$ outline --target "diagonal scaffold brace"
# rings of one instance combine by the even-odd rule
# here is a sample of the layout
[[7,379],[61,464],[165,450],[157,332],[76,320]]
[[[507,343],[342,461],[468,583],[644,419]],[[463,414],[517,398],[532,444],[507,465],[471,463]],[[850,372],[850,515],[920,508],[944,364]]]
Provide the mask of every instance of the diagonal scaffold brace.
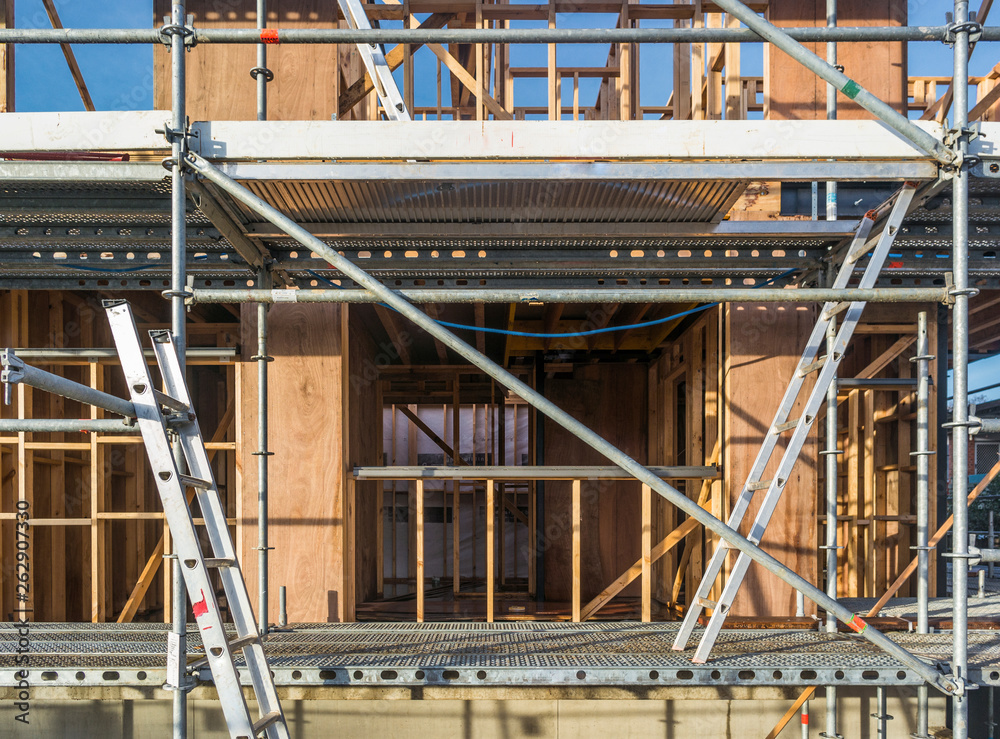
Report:
[[348,278],[377,296],[386,304],[416,324],[504,386],[515,392],[528,403],[667,500],[721,538],[845,623],[850,624],[867,640],[912,670],[931,685],[948,694],[961,689],[951,678],[866,624],[858,616],[699,506],[685,495],[660,479],[652,472],[480,352],[457,337],[417,308],[275,208],[226,175],[202,157],[189,152],[184,160],[186,166],[326,260]]

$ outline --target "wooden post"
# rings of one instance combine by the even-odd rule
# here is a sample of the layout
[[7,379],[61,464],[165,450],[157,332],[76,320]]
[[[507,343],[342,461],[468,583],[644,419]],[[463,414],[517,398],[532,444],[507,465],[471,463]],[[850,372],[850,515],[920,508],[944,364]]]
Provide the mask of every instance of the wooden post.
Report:
[[[94,623],[107,620],[105,561],[105,537],[106,523],[98,516],[105,511],[105,475],[103,446],[98,444],[98,434],[90,434],[91,477],[90,481],[91,513],[91,618]],[[89,363],[89,378],[91,387],[103,391],[103,369],[95,360]],[[90,418],[95,419],[99,418],[99,408],[90,405]]]
[[859,548],[859,572],[863,573],[859,586],[859,597],[871,597],[876,595],[874,588],[874,572],[879,560],[877,546],[884,546],[884,542],[875,542],[876,529],[875,522],[876,509],[875,492],[875,478],[876,474],[875,459],[875,394],[873,390],[865,390],[863,399],[864,407],[864,440],[863,444],[864,458],[864,475],[863,484],[859,492],[863,497],[863,514],[866,525],[863,531],[862,544]]
[[848,532],[844,550],[846,563],[846,589],[845,594],[849,597],[858,597],[862,595],[860,584],[864,579],[859,576],[863,571],[860,565],[858,518],[863,510],[859,504],[862,492],[859,484],[862,466],[859,428],[861,424],[861,398],[859,389],[851,389],[848,396],[848,432],[846,458],[848,474],[846,490],[847,514],[849,518],[847,522]]
[[[619,115],[621,120],[630,120],[632,116],[633,84],[633,55],[634,49],[631,44],[625,43],[619,46],[619,67],[620,71],[618,79],[619,107]],[[631,28],[631,23],[628,0],[622,0],[619,24],[622,29]]]
[[[0,74],[4,75],[0,85],[0,113],[15,111],[15,47],[11,44],[6,45],[0,45]],[[0,0],[0,27],[7,28],[14,28],[14,10],[15,0]]]
[[651,488],[643,483],[641,487],[642,503],[642,562],[641,585],[641,621],[646,622],[651,622],[651,557],[652,535],[652,497]]
[[493,480],[486,480],[486,591],[487,595],[486,602],[487,622],[493,622],[494,618],[495,574],[495,543],[494,536],[495,514],[494,485]]
[[[705,82],[705,43],[697,43],[692,45],[692,52],[691,56],[693,69],[692,86],[692,120],[702,120],[706,119],[703,93]],[[702,9],[702,0],[695,0],[692,25],[696,28],[703,28],[705,24]]]
[[[376,594],[379,598],[384,596],[384,584],[385,514],[385,484],[382,480],[371,484],[377,497],[376,554]],[[384,447],[384,413],[383,386],[381,381],[376,381],[376,405],[378,417],[377,458],[381,465],[386,458]],[[394,485],[394,480],[390,484]]]
[[[548,44],[547,71],[548,103],[548,120],[561,120],[561,101],[558,95],[556,44]],[[552,29],[556,28],[556,3],[549,1],[548,6],[548,28]]]
[[[486,86],[484,78],[484,52],[482,44],[476,44],[473,49],[475,56],[475,74],[476,120],[480,121],[485,119],[485,112],[484,97]],[[476,0],[475,7],[475,26],[478,30],[484,27],[483,19],[482,0]]]
[[[726,108],[725,119],[730,120],[739,119],[744,116],[743,105],[743,95],[741,73],[740,44],[726,44],[724,48],[725,60],[725,86]],[[740,20],[727,13],[725,25],[728,28],[740,28]]]
[[419,478],[416,482],[415,502],[416,512],[416,578],[417,610],[416,619],[418,623],[423,622],[425,605],[424,598],[424,482]]
[[572,483],[572,622],[579,622],[581,610],[581,479],[575,479]]
[[[17,450],[17,501],[26,506],[25,510],[29,519],[33,516],[34,490],[34,465],[33,452],[27,448],[28,434],[19,431]],[[15,609],[27,610],[29,605],[33,608],[36,600],[34,571],[31,566],[34,561],[34,531],[30,528],[22,529],[15,525],[14,542],[27,541],[26,552],[28,567],[16,574],[25,574],[27,581],[23,582],[16,577],[14,581],[19,585],[24,584],[27,589],[17,589],[18,596],[15,600]],[[32,388],[20,382],[17,386],[18,419],[30,418],[33,392]],[[26,299],[19,301],[23,314],[26,310]],[[27,593],[27,601],[22,601],[19,596],[23,593]],[[21,333],[22,340],[27,338],[26,333]]]
[[[43,616],[47,620],[66,621],[66,530],[64,526],[53,526],[50,530],[51,568],[51,595],[49,612]],[[65,456],[63,451],[54,449],[50,456],[55,463],[52,467],[49,480],[50,516],[55,519],[65,518],[67,498]],[[64,324],[63,303],[59,293],[52,291],[49,295],[49,331],[55,345],[63,346]],[[65,418],[65,397],[49,393],[49,418]],[[65,443],[65,434],[50,434],[50,440],[58,444]],[[135,554],[125,549],[125,557],[130,564],[135,561]],[[130,481],[125,480],[126,490],[131,487]]]

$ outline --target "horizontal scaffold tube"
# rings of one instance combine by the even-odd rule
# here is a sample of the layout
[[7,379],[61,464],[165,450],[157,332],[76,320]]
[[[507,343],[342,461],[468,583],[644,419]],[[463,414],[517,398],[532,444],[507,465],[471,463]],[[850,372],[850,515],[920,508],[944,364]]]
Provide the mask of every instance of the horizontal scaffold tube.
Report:
[[[749,28],[681,28],[513,29],[282,29],[277,29],[277,43],[295,44],[426,43],[678,43],[724,42],[729,43],[762,43],[766,40]],[[0,29],[0,44],[153,44],[162,43],[168,36],[163,29],[27,29]],[[803,42],[870,42],[945,41],[948,34],[947,26],[893,26],[889,27],[807,27],[782,29],[793,39]],[[258,29],[194,29],[189,42],[196,44],[259,44],[261,40]],[[983,28],[982,41],[1000,40],[1000,26]]]
[[662,480],[648,469],[492,360],[430,318],[426,313],[391,290],[284,214],[196,154],[189,153],[184,161],[192,170],[320,256],[352,280],[373,293],[382,301],[520,397],[526,402],[671,503],[780,579],[849,626],[866,639],[937,688],[950,694],[961,689],[958,685],[931,665],[908,651],[868,624],[846,607],[705,510],[693,500]]
[[30,433],[78,433],[85,432],[120,433],[139,432],[139,428],[131,424],[134,419],[51,419],[30,418],[26,419],[0,419],[0,432],[11,433],[25,432]]
[[[948,302],[947,288],[895,288],[855,289],[797,288],[793,289],[771,288],[626,288],[622,289],[588,288],[574,289],[554,288],[537,290],[465,288],[452,289],[414,288],[393,291],[398,295],[414,303],[639,303],[760,302],[824,302],[857,301],[888,303],[917,302]],[[218,289],[195,289],[188,303],[256,303],[307,302],[376,303],[381,300],[366,289],[280,289],[222,288]]]

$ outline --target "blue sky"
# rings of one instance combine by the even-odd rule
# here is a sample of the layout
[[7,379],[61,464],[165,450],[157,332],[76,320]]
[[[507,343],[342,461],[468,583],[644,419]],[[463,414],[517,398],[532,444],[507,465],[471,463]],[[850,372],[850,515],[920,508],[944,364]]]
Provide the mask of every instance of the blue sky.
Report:
[[[151,46],[76,46],[75,53],[97,108],[107,110],[151,109],[153,99]],[[21,111],[82,110],[82,104],[59,47],[54,45],[17,46],[16,55],[16,108]],[[104,0],[100,4],[89,0],[55,0],[64,27],[148,27],[152,26],[152,0]],[[662,105],[666,101],[672,81],[670,46],[647,46],[641,51],[641,105]],[[939,43],[912,44],[908,67],[910,75],[951,75],[951,49]],[[587,66],[604,66],[609,48],[605,45],[578,45],[559,48],[559,64]],[[910,0],[909,9],[910,25],[943,25],[945,11],[952,4],[941,0]],[[15,25],[19,27],[50,27],[41,0],[17,0]],[[434,105],[435,64],[429,52],[418,57],[415,78],[429,80],[429,85],[417,87],[417,104]],[[1000,357],[973,363],[970,368],[970,389],[996,383],[1000,370]],[[980,44],[972,58],[972,75],[986,74],[997,62],[998,43]],[[611,15],[561,15],[557,22],[564,27],[604,27],[614,23]],[[516,64],[524,66],[545,66],[546,47],[522,45],[515,47]],[[743,44],[741,54],[743,74],[759,74],[762,66],[762,44]],[[519,100],[529,95],[545,105],[545,80],[520,79],[515,90]],[[581,80],[581,105],[594,99],[598,80]],[[563,85],[564,104],[572,103],[571,85]],[[987,393],[987,398],[1000,398],[1000,389]],[[541,23],[522,22],[514,26],[531,27]]]

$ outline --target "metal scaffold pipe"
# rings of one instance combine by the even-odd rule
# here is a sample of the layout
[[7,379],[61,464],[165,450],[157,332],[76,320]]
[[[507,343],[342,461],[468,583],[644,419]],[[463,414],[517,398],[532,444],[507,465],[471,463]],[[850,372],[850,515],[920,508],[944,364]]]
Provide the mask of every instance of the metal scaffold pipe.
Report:
[[[394,290],[394,294],[416,303],[589,303],[597,301],[609,303],[625,303],[774,302],[835,302],[856,300],[875,303],[946,302],[950,300],[947,288],[886,288],[837,290],[824,288],[692,288],[677,289],[649,288],[606,289],[544,288],[531,290],[502,288],[468,288],[450,289],[415,288]],[[271,303],[292,302],[379,303],[381,299],[367,290],[353,289],[325,289],[273,290],[253,288],[194,289],[189,303],[241,303],[250,302]]]
[[55,433],[138,433],[139,429],[132,424],[132,419],[47,419],[31,418],[29,419],[0,419],[0,432]]
[[[838,441],[839,437],[838,422],[838,381],[835,375],[827,389],[826,410],[826,449],[821,453],[825,458],[825,514],[826,593],[835,600],[838,596],[837,586],[838,576],[838,530],[837,526],[838,490],[839,475],[838,470]],[[832,737],[837,737],[837,689],[833,686],[827,686],[825,691],[826,713],[826,735]],[[837,321],[835,317],[828,326],[826,342],[828,357],[836,350]],[[826,612],[826,632],[833,634],[837,634],[837,622],[833,614]]]
[[[838,210],[837,181],[826,181],[826,217],[829,222],[837,220]],[[835,86],[828,83],[826,87],[827,96],[826,105],[826,116],[828,120],[837,120],[837,90]],[[838,53],[837,42],[833,40],[828,40],[826,46],[826,60],[828,64],[836,69],[842,69],[838,66],[837,59]],[[837,28],[837,0],[827,0],[826,8],[827,16],[827,28]]]
[[[752,28],[671,28],[658,28],[526,29],[522,28],[462,29],[277,29],[273,43],[292,44],[353,44],[500,43],[509,44],[532,43],[538,44],[643,43],[763,43],[769,41]],[[0,44],[164,44],[164,29],[42,29],[0,28]],[[948,26],[842,27],[806,27],[781,29],[786,36],[800,42],[941,42],[948,39]],[[244,29],[194,29],[190,42],[194,44],[260,44],[260,31],[254,28]],[[982,41],[1000,41],[1000,25],[982,29]]]
[[[171,7],[169,34],[171,65],[171,94],[172,116],[169,130],[165,132],[171,144],[171,288],[163,294],[170,300],[171,328],[177,349],[180,373],[186,372],[186,234],[186,190],[184,178],[183,158],[186,152],[187,131],[186,100],[186,50],[187,20],[185,3],[181,0],[173,0]],[[172,558],[172,604],[171,631],[181,665],[186,663],[187,593],[183,579],[180,560],[176,556]],[[173,739],[187,739],[187,678],[182,670],[173,692]],[[186,470],[183,449],[175,442],[173,451],[178,471],[183,474]]]
[[955,689],[952,681],[931,665],[904,649],[811,583],[702,508],[694,501],[660,479],[649,470],[533,389],[515,376],[431,319],[421,310],[398,295],[278,210],[224,174],[200,156],[190,153],[186,161],[193,170],[300,243],[314,251],[346,276],[373,293],[382,301],[513,392],[599,453],[662,496],[731,545],[842,621],[925,680],[948,694]]
[[[930,460],[930,383],[929,364],[934,358],[930,353],[927,311],[918,312],[916,355],[912,360],[917,366],[917,421],[916,450],[910,454],[916,458],[917,477],[916,481],[917,515],[916,547],[917,551],[917,632],[923,634],[929,633],[928,615],[930,558],[929,541],[930,488],[929,484]],[[918,690],[917,725],[916,738],[925,739],[929,738],[929,698],[927,686],[920,686]]]
[[968,79],[970,43],[969,0],[954,0],[955,29],[954,44],[953,98],[957,155],[959,166],[954,174],[952,199],[954,304],[952,320],[953,378],[952,469],[952,494],[954,525],[952,541],[953,633],[953,657],[952,670],[960,689],[952,696],[953,739],[969,739],[969,697],[966,687],[968,679],[968,577],[969,573],[968,508],[968,451],[969,439],[968,374],[969,346],[969,303],[971,294],[978,291],[970,289],[968,269],[969,203],[969,182]]

